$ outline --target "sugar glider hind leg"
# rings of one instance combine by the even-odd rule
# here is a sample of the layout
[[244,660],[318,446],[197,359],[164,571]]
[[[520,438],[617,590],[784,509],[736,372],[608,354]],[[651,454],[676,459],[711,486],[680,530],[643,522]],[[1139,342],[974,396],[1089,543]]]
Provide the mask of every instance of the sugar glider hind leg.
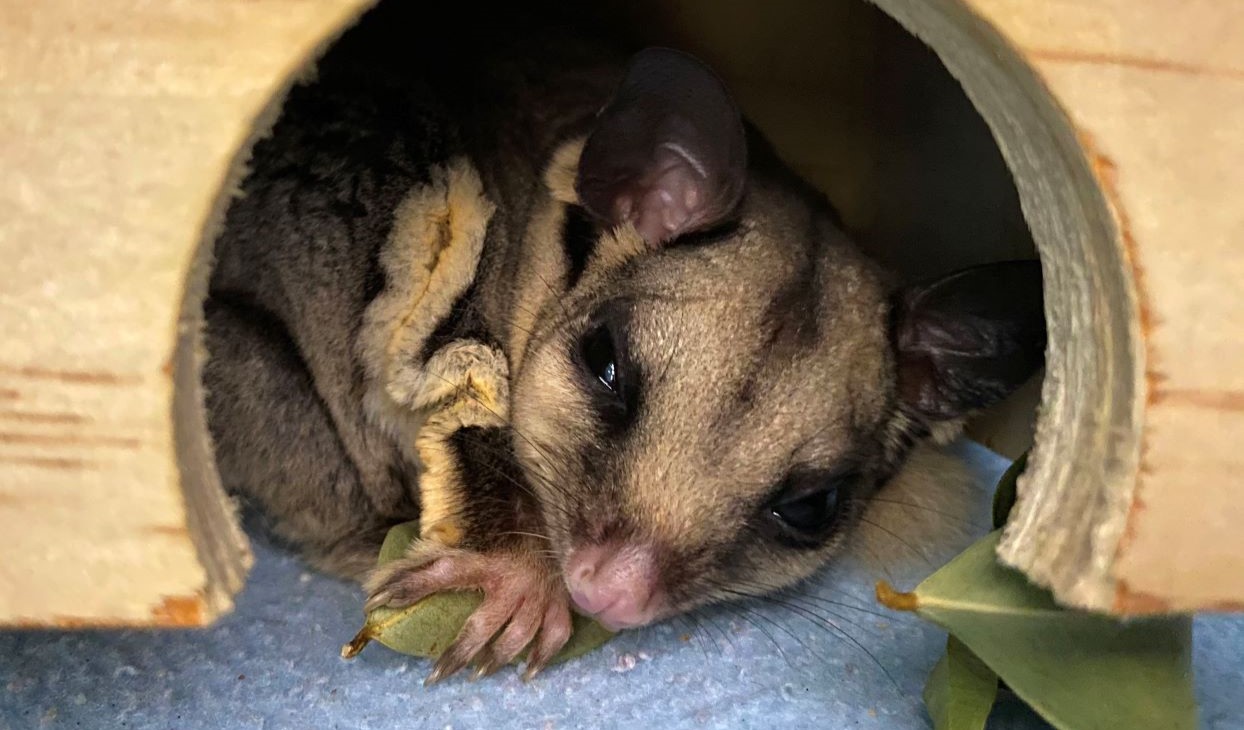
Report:
[[277,535],[299,545],[315,566],[337,575],[360,579],[375,565],[376,554],[389,526],[418,516],[418,507],[412,498],[396,510],[378,508],[369,495],[379,492],[413,493],[414,476],[392,471],[389,484],[366,487],[342,445],[329,412],[314,389],[310,375],[281,325],[260,309],[216,295],[205,304],[207,360],[203,374],[210,428],[224,487],[256,503],[271,519]]

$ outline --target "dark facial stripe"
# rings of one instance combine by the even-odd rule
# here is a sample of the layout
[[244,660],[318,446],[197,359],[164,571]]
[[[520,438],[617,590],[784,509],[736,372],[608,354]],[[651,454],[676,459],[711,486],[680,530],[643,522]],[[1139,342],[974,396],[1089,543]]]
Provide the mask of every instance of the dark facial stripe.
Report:
[[820,335],[817,317],[817,303],[812,297],[810,280],[815,277],[802,274],[779,288],[773,294],[760,320],[760,330],[765,338],[752,354],[750,361],[740,375],[732,397],[717,419],[717,425],[724,428],[746,416],[754,405],[763,382],[773,379],[772,364],[787,363],[798,354],[815,346]]
[[587,262],[600,234],[599,228],[583,207],[576,205],[567,205],[561,235],[568,268],[566,276],[566,289],[572,289],[582,276]]
[[509,433],[501,428],[466,427],[455,432],[448,438],[457,472],[457,488],[462,490],[462,503],[469,507],[462,517],[465,524],[469,546],[483,548],[505,541],[509,536],[505,534],[517,530],[538,530],[538,509],[528,495],[530,491],[514,458]]
[[776,351],[795,351],[808,349],[816,345],[821,335],[819,317],[821,306],[821,293],[815,263],[810,256],[803,261],[796,274],[775,291],[767,306],[762,323],[770,337],[769,346]]

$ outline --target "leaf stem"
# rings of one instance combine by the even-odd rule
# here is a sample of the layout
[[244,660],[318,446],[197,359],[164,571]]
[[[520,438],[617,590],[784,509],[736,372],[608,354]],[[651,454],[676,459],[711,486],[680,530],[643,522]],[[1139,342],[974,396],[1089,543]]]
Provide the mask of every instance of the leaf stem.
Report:
[[355,636],[351,641],[342,646],[340,654],[343,659],[351,659],[358,655],[372,639],[371,626],[364,626]]
[[904,593],[896,591],[887,581],[880,581],[876,584],[875,591],[876,599],[884,606],[892,610],[906,612],[916,612],[919,607],[919,601],[917,595],[913,592]]

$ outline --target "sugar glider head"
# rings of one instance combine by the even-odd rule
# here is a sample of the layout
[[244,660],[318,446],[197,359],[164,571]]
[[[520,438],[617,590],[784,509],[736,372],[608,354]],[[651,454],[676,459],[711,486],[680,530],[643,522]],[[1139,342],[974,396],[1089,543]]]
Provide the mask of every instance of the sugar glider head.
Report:
[[1032,263],[1013,263],[968,270],[925,286],[895,292],[845,235],[825,199],[785,169],[743,122],[723,83],[699,61],[676,51],[653,49],[638,53],[586,138],[569,143],[555,155],[548,173],[550,208],[533,219],[527,268],[518,275],[511,411],[516,454],[540,501],[549,538],[577,607],[615,628],[641,625],[715,601],[772,591],[806,577],[829,559],[862,499],[897,469],[911,445],[937,423],[952,421],[1001,398],[1032,375],[1041,363],[1045,339],[1039,267]]

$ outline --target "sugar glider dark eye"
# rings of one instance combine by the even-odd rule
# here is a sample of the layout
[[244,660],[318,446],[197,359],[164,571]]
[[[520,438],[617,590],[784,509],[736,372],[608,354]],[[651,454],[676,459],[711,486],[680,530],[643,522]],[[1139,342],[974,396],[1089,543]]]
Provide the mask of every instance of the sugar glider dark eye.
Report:
[[785,480],[764,508],[765,515],[777,528],[778,533],[799,542],[812,543],[824,538],[837,523],[847,497],[846,492],[854,479],[848,475],[815,471],[804,473],[793,473]]
[[620,393],[619,373],[617,357],[612,335],[607,326],[602,324],[588,331],[580,342],[580,353],[582,360],[588,371],[602,386],[612,393],[616,394]]
[[573,345],[572,357],[577,361],[581,384],[588,404],[605,430],[603,435],[620,436],[633,422],[640,408],[643,374],[642,369],[630,357],[628,334],[628,311],[619,303],[608,303],[595,313],[586,330]]
[[830,486],[793,500],[774,504],[771,509],[774,516],[787,526],[801,532],[810,533],[820,532],[827,528],[836,516],[839,508],[839,494],[836,486]]

